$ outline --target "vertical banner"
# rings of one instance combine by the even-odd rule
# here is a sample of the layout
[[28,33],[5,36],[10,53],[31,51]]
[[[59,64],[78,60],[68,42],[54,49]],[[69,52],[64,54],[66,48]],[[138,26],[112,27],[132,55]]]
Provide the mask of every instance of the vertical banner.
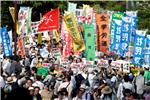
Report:
[[121,42],[121,32],[122,28],[121,30],[122,21],[120,20],[115,20],[114,27],[114,38],[112,46],[112,51],[114,51],[118,54],[120,55],[120,49],[122,48],[119,47]]
[[10,42],[10,38],[8,34],[7,29],[6,27],[5,27],[1,29],[1,34],[0,32],[2,45],[3,48],[4,56],[12,56],[12,48]]
[[65,39],[65,45],[63,51],[63,56],[66,57],[70,56],[71,51],[72,41],[71,36],[69,34],[65,34],[64,41]]
[[82,9],[76,9],[76,16],[78,23],[83,23],[83,18],[84,10]]
[[18,39],[18,47],[20,52],[19,56],[20,54],[23,59],[25,55],[25,53],[24,44],[23,39],[24,38],[20,37]]
[[95,35],[94,26],[91,24],[92,25],[84,24],[84,30],[85,28],[84,34],[85,42],[86,50],[85,48],[86,59],[92,61],[94,61],[95,57],[95,38],[94,40]]
[[37,33],[39,23],[41,22],[38,21],[36,22],[31,22],[31,34],[37,34],[38,32]]
[[121,20],[119,21],[121,21],[124,15],[124,12],[112,12],[111,20],[110,27],[110,44],[109,51],[113,51],[114,47],[113,48],[114,44],[114,33],[115,21]]
[[61,29],[60,38],[64,40],[66,38],[64,38],[66,34],[68,34],[67,28],[65,22],[63,20],[61,27]]
[[120,51],[121,56],[125,57],[125,54],[128,50],[130,41],[130,37],[131,33],[130,35],[131,31],[131,18],[129,17],[123,17],[122,20],[122,25],[121,29],[122,27],[121,32],[121,42],[119,47],[121,48],[119,49]]
[[28,12],[27,25],[27,33],[29,34],[31,31],[31,20],[32,8],[29,8]]
[[63,39],[65,43],[64,42],[63,55],[62,53],[63,57],[68,57],[70,55],[71,51],[72,41],[71,37],[68,33],[65,22],[63,20],[61,28],[61,39]]
[[86,8],[85,10],[85,14],[84,18],[85,24],[91,24],[92,23],[93,13],[93,8]]
[[150,66],[150,35],[147,35],[146,40],[146,46],[144,54],[146,54],[144,56],[145,64]]
[[8,33],[10,40],[10,44],[12,47],[12,31],[11,29]]
[[126,11],[126,16],[130,17],[131,19],[131,23],[132,21],[131,26],[131,30],[133,37],[136,33],[137,25],[137,11]]
[[137,11],[126,11],[126,16],[130,17],[131,19],[131,35],[130,39],[131,37],[130,46],[132,46],[134,45],[134,38],[136,33],[137,25]]
[[71,14],[68,14],[64,16],[64,20],[66,24],[68,31],[73,40],[73,48],[74,52],[80,52],[86,49],[85,48],[84,42],[79,32],[76,19],[75,18],[73,13],[69,13]]
[[50,40],[50,35],[49,37],[48,31],[44,31],[43,34],[43,35],[46,40]]
[[13,7],[9,7],[9,11],[12,17],[13,21],[14,23],[15,21],[15,17],[14,19],[15,15],[15,8]]
[[98,39],[99,37],[98,42],[99,45],[98,50],[99,50],[103,52],[107,53],[109,48],[109,14],[107,13],[100,13],[102,14],[97,14],[96,17],[97,22],[96,20],[98,27],[99,32],[98,35]]
[[69,12],[73,12],[75,14],[76,9],[77,5],[78,4],[68,2],[68,10]]
[[55,28],[53,31],[53,39],[55,39],[58,44],[59,41],[59,35],[57,30]]
[[38,39],[37,43],[40,44],[42,44],[42,33],[39,33],[38,35]]
[[132,62],[134,65],[142,65],[142,64],[144,61],[144,42],[146,31],[136,30],[136,33],[134,41],[135,45],[134,43],[133,57]]
[[18,35],[19,34],[23,34],[27,33],[27,26],[26,26],[28,18],[29,7],[20,7],[20,9],[18,15],[19,31]]

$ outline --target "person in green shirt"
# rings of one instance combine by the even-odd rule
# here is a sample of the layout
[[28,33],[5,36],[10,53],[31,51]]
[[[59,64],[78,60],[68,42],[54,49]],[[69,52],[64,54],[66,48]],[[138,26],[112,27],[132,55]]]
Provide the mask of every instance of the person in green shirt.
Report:
[[47,76],[49,71],[48,68],[47,68],[42,67],[38,68],[37,74],[43,75],[42,76],[43,79]]
[[145,70],[144,75],[144,76],[146,83],[150,80],[150,72],[148,67],[144,67]]

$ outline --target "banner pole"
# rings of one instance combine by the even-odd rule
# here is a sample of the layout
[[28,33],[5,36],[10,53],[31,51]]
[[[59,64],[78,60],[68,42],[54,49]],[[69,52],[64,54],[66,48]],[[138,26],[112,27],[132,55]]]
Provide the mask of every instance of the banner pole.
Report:
[[14,33],[13,31],[14,35],[13,33],[14,38],[13,36],[14,42],[14,55],[16,55],[17,45],[17,40],[16,29],[17,17],[16,15],[17,11],[17,4],[14,0],[14,9],[15,7],[14,11],[15,15],[14,13],[14,20],[15,18],[14,23]]

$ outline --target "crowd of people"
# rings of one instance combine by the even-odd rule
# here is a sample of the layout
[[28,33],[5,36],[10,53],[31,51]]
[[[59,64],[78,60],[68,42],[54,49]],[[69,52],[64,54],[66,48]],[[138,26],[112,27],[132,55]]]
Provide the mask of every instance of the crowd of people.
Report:
[[[131,73],[124,72],[119,69],[110,67],[112,65],[101,67],[97,64],[94,68],[88,66],[83,63],[81,56],[75,57],[71,55],[65,59],[66,65],[63,65],[63,63],[60,63],[60,59],[53,56],[50,53],[48,57],[42,57],[40,54],[40,50],[49,46],[43,45],[31,45],[26,47],[26,54],[24,58],[20,58],[19,54],[11,57],[3,57],[2,52],[0,52],[1,62],[0,66],[1,70],[0,82],[1,92],[1,100],[150,100],[150,88],[149,84],[150,76],[149,68],[145,68],[139,71],[139,74],[136,76]],[[49,67],[43,67],[42,64],[45,63],[50,63]],[[103,58],[98,58],[101,59]]]

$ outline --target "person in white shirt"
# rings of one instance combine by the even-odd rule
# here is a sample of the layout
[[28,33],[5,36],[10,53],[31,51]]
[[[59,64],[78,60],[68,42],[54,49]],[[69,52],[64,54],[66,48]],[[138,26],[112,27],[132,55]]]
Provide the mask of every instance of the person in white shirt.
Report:
[[35,79],[35,82],[31,85],[34,87],[39,87],[41,91],[44,87],[44,84],[40,81],[41,77],[37,75]]
[[68,93],[68,97],[71,98],[71,93],[73,89],[73,86],[71,82],[69,81],[71,81],[71,77],[68,75],[66,75],[64,79],[64,82],[61,84],[60,85],[58,88],[58,91],[61,91],[61,89],[66,88],[66,89]]
[[126,75],[124,77],[124,82],[120,83],[118,88],[117,95],[118,100],[122,100],[123,96],[124,98],[123,89],[128,89],[132,91],[133,93],[135,91],[134,87],[129,81],[129,77],[130,76]]
[[136,87],[136,92],[138,95],[138,99],[142,99],[144,91],[145,82],[144,75],[144,71],[142,69],[140,72],[140,76],[139,74],[138,76],[134,78],[133,83]]

